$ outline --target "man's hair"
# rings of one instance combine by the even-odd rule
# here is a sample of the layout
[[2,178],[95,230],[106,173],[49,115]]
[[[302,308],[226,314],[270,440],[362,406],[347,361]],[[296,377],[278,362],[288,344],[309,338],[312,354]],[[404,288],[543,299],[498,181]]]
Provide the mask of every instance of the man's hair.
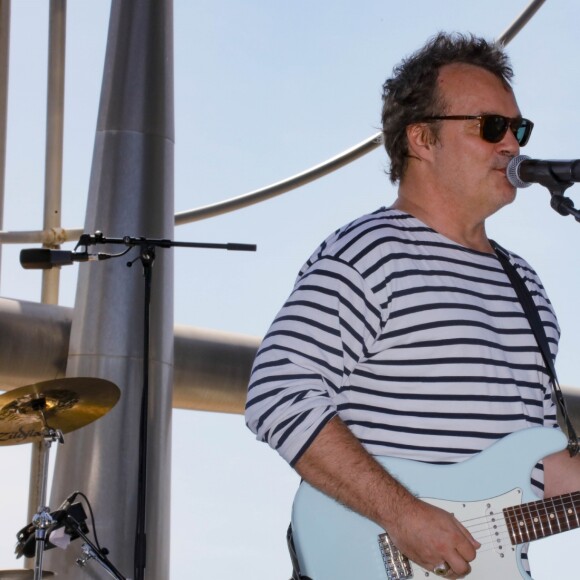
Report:
[[[382,128],[384,145],[390,159],[390,180],[394,183],[400,180],[405,170],[408,158],[408,144],[405,127],[427,117],[445,114],[446,104],[439,93],[437,81],[440,68],[446,65],[457,63],[471,64],[487,70],[499,78],[509,88],[513,73],[508,57],[500,45],[478,37],[456,33],[439,33],[427,42],[425,46],[404,60],[394,68],[392,77],[383,84]],[[437,140],[437,126],[429,125],[433,138]]]

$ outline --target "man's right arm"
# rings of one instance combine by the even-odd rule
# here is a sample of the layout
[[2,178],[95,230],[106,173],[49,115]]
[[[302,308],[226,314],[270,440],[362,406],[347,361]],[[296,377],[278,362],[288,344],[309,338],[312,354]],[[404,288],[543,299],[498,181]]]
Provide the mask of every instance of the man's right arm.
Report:
[[454,573],[447,576],[458,579],[468,573],[470,568],[468,563],[474,559],[479,545],[462,525],[451,514],[418,499],[386,471],[364,448],[348,428],[338,417],[334,417],[325,426],[295,464],[295,469],[307,482],[354,511],[373,521],[388,532],[390,537],[401,552],[427,570],[431,570],[438,564],[446,560]]
[[453,516],[416,498],[380,466],[339,418],[336,401],[345,380],[372,345],[382,326],[381,310],[365,280],[352,267],[338,260],[320,259],[304,274],[265,337],[254,364],[246,408],[246,419],[249,427],[259,438],[272,446],[313,486],[381,526],[405,555],[425,568],[430,570],[445,559],[457,573],[455,577],[468,571],[467,562],[473,560],[477,544]]

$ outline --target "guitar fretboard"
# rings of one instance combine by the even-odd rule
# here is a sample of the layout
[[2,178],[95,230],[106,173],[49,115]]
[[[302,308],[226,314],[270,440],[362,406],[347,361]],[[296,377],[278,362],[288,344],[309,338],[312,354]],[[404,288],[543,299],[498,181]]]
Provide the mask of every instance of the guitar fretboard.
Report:
[[580,491],[547,499],[506,508],[503,511],[508,528],[512,545],[516,545],[574,529],[580,527]]

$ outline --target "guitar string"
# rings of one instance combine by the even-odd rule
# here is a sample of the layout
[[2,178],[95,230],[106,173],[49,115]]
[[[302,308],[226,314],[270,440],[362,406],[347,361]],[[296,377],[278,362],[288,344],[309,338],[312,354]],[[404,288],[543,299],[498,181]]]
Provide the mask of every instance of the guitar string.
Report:
[[[493,551],[501,553],[516,549],[517,545],[526,543],[537,539],[580,527],[580,519],[577,509],[580,505],[580,492],[567,493],[552,499],[540,500],[503,509],[497,513],[471,518],[462,522],[472,535],[481,544],[477,554]],[[513,518],[512,528],[516,537],[515,545],[512,541],[508,525],[508,519]],[[539,522],[540,534],[536,531],[533,538],[530,533],[529,528],[537,530]],[[559,516],[553,514],[563,510],[571,512],[569,518],[567,512]],[[513,524],[523,522],[521,526],[516,528]],[[524,516],[517,519],[516,513]],[[552,510],[547,506],[551,503]],[[522,538],[524,533],[527,539]]]
[[[508,519],[511,515],[514,524],[519,523],[519,527],[515,525],[512,526],[516,539],[515,545],[524,543],[572,529],[580,527],[580,521],[576,508],[577,501],[573,498],[580,496],[579,492],[575,492],[554,498],[551,510],[545,503],[550,503],[550,499],[507,508],[508,514],[504,511],[466,520],[462,522],[474,537],[481,545],[479,552],[492,550],[503,549],[505,542],[512,546],[511,535],[508,528]],[[556,514],[563,510],[571,513]],[[517,517],[515,512],[519,512],[522,517]],[[530,534],[530,528],[534,532]]]
[[[574,494],[566,494],[552,500],[548,499],[512,507],[513,508],[505,508],[511,515],[519,521],[523,521],[531,526],[536,524],[534,520],[541,519],[540,524],[543,522],[548,528],[550,523],[559,525],[564,524],[571,529],[573,528],[580,527],[580,517],[577,512],[577,507],[580,508],[580,497],[575,501],[573,496],[577,495],[580,496],[580,492],[574,492]],[[494,517],[505,519],[504,511],[493,514],[489,514],[466,520],[462,523],[476,522],[479,520],[486,521]],[[546,503],[553,503],[549,508]],[[520,517],[515,516],[519,511]],[[558,512],[562,512],[558,517]],[[564,501],[563,497],[567,497]]]
[[[566,531],[579,527],[576,521],[571,522],[570,519],[576,520],[576,517],[567,519],[563,517],[552,519],[550,516],[552,512],[546,512],[548,518],[538,517],[526,517],[517,519],[512,514],[512,528],[516,538],[525,541],[529,541],[553,535],[562,531]],[[481,533],[494,534],[500,532],[504,533],[508,532],[509,527],[508,522],[504,517],[493,519],[488,516],[482,516],[480,523],[474,519],[472,524],[463,523],[467,529],[474,534]]]

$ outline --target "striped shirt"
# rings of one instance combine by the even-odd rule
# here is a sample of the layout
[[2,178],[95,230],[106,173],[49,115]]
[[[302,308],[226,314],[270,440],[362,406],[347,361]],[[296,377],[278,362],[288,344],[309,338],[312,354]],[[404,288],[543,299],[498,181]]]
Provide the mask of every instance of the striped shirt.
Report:
[[[277,450],[290,464],[294,464],[324,426],[337,414],[370,453],[437,463],[461,462],[509,433],[533,426],[556,426],[556,414],[549,379],[537,343],[510,282],[495,255],[467,249],[441,235],[412,216],[396,210],[382,208],[341,228],[320,245],[299,273],[294,290],[273,323],[257,354],[249,387],[245,418],[250,429]],[[546,331],[552,353],[556,355],[559,333],[556,317],[538,276],[524,260],[510,252],[509,257],[530,289]],[[535,470],[534,481],[541,488],[542,474]]]

